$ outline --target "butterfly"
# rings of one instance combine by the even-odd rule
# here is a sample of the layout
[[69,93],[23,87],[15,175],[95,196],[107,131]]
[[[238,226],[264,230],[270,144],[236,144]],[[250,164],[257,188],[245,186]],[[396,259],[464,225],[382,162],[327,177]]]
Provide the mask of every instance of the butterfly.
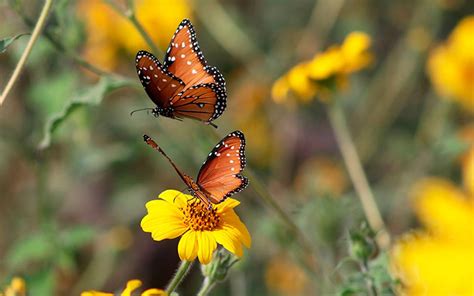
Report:
[[151,112],[156,118],[160,115],[180,120],[187,118],[198,120],[217,128],[211,121],[216,119],[225,111],[227,98],[225,81],[221,73],[214,67],[208,65],[198,44],[193,26],[188,19],[184,19],[179,25],[166,52],[163,64],[152,54],[143,50],[139,51],[136,56],[136,69],[140,80],[147,94],[156,106]]
[[146,135],[143,136],[145,142],[154,149],[159,151],[169,161],[188,188],[189,191],[193,197],[200,199],[206,206],[211,207],[212,204],[217,204],[223,201],[228,197],[242,190],[248,186],[248,179],[240,174],[243,170],[246,164],[245,151],[245,138],[243,133],[239,131],[234,131],[222,139],[213,149],[209,154],[202,166],[195,181],[189,176],[183,173],[175,164],[171,159],[158,145],[153,139]]

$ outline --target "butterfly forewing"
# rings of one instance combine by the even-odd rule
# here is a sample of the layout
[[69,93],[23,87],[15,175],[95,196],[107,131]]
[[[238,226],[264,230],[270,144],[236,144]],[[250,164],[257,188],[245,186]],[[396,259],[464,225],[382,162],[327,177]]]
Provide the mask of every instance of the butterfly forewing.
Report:
[[185,85],[183,81],[171,73],[165,70],[164,66],[157,60],[155,56],[148,52],[144,51],[139,51],[136,56],[136,67],[137,73],[142,84],[151,100],[159,107],[168,107],[171,98],[178,94],[184,89]]
[[201,168],[197,178],[197,183],[206,194],[212,203],[217,203],[221,202],[226,198],[242,190],[248,185],[248,179],[240,174],[246,165],[245,154],[245,139],[243,133],[239,131],[234,131],[228,135],[220,142],[216,145]]
[[221,98],[223,95],[225,98],[225,94],[214,82],[209,84],[197,85],[187,89],[173,98],[170,104],[173,106],[176,116],[181,117],[188,117],[204,121],[211,121],[219,117],[225,109],[226,105],[226,100]]
[[165,56],[164,65],[167,70],[179,78],[188,86],[207,83],[216,83],[223,87],[226,85],[223,77],[215,67],[208,66],[206,61],[196,39],[196,34],[190,21],[185,19],[179,25],[172,39]]

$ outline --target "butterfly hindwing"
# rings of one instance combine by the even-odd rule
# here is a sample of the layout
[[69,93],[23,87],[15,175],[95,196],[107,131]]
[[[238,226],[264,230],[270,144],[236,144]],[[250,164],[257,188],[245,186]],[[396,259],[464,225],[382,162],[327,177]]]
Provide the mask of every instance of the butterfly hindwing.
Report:
[[226,107],[226,94],[216,83],[209,83],[207,84],[200,84],[186,89],[172,99],[171,104],[177,117],[187,117],[207,122],[209,122],[217,118],[222,114]]
[[240,191],[248,185],[248,179],[240,174],[246,165],[245,152],[245,138],[243,133],[239,131],[234,131],[228,135],[215,146],[204,163],[199,172],[197,179],[197,183],[213,204],[221,202],[231,195]]
[[137,53],[136,58],[136,69],[140,80],[145,90],[152,101],[158,106],[162,108],[167,107],[171,98],[182,91],[184,89],[185,85],[183,81],[171,73],[165,70],[164,66],[160,63],[154,55],[148,52],[142,50]]

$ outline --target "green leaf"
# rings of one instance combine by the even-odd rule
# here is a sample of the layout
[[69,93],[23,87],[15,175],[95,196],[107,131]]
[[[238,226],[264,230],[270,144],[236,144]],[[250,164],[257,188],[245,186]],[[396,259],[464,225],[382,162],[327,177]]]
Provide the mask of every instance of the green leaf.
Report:
[[0,53],[4,53],[9,46],[17,39],[21,37],[26,35],[30,35],[30,33],[21,33],[23,34],[19,34],[13,37],[8,37],[0,40]]
[[51,115],[46,122],[44,129],[44,135],[38,147],[40,149],[45,149],[49,147],[51,143],[52,134],[61,124],[71,114],[78,108],[84,106],[89,105],[93,106],[101,103],[104,96],[112,91],[128,85],[133,85],[129,80],[114,78],[107,76],[103,76],[98,83],[81,94],[74,97],[70,100],[62,110]]
[[56,272],[54,267],[49,267],[38,271],[36,271],[28,277],[27,281],[27,285],[28,295],[54,295],[55,290],[55,286]]
[[86,226],[78,226],[71,229],[64,231],[61,235],[61,242],[66,248],[71,250],[75,250],[90,242],[94,236],[96,232],[92,227]]
[[47,237],[41,233],[39,234],[35,234],[31,236],[26,239],[21,241],[14,246],[11,250],[7,257],[7,263],[11,269],[15,269],[22,266],[32,261],[41,261],[45,260],[50,257],[53,253],[54,247],[52,243]]

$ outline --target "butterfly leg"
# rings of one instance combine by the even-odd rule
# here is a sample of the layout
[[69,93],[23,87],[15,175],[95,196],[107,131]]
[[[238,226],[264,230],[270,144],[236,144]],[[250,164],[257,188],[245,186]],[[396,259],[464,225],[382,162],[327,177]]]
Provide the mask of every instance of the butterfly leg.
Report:
[[211,125],[213,127],[217,129],[218,127],[218,126],[211,122],[207,122],[209,121],[205,122],[205,124]]

